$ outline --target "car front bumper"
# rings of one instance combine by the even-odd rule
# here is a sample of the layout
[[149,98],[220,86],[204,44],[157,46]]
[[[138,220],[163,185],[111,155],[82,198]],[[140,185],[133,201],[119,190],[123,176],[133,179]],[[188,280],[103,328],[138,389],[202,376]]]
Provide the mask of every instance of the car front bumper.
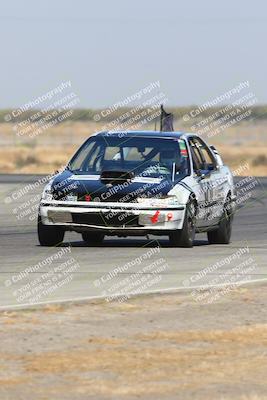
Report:
[[145,206],[135,203],[96,203],[80,202],[56,201],[46,202],[42,201],[40,205],[39,212],[43,225],[63,226],[67,230],[73,230],[79,232],[90,230],[99,230],[105,232],[111,232],[120,234],[124,232],[133,233],[147,233],[159,231],[167,231],[171,230],[182,229],[185,212],[185,206],[181,205],[162,207],[155,207]]

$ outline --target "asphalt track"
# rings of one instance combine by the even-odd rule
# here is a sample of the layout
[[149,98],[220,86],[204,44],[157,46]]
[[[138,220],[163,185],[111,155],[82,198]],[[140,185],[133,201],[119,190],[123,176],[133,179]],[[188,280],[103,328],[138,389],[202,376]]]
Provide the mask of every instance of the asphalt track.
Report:
[[[108,237],[101,247],[88,247],[81,240],[81,235],[67,232],[63,246],[55,248],[41,247],[38,243],[36,231],[36,210],[43,183],[30,189],[26,186],[39,180],[42,176],[24,175],[0,175],[0,196],[1,201],[0,218],[0,308],[23,307],[33,303],[42,303],[85,299],[103,296],[111,300],[115,294],[127,287],[127,292],[142,292],[165,291],[177,289],[187,289],[199,302],[204,292],[193,289],[205,286],[229,287],[230,281],[238,285],[246,283],[267,282],[267,208],[267,178],[252,178],[241,184],[241,178],[236,180],[239,193],[239,205],[234,221],[231,245],[209,245],[205,234],[197,235],[193,249],[169,248],[167,238],[152,237],[146,238],[131,238],[123,239]],[[209,295],[212,300],[212,294],[210,289]],[[26,189],[25,193],[19,192]]]

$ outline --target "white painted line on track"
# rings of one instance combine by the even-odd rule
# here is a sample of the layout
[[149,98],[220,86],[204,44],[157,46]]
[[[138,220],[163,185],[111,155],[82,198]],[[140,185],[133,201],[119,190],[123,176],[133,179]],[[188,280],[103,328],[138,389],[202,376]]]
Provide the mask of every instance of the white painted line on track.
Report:
[[[78,302],[83,302],[91,300],[98,300],[105,299],[109,296],[90,296],[77,298],[53,300],[35,303],[28,303],[0,306],[0,310],[5,310],[17,308],[25,308],[30,307],[41,306],[51,304],[56,304]],[[184,291],[188,291],[192,289],[198,289],[202,288],[203,290],[204,285],[200,286],[196,286],[184,287],[185,286],[169,288],[161,289],[157,289],[150,291],[145,292],[136,294],[137,293],[129,293],[125,294],[125,295],[134,297],[153,294],[161,294],[171,292]],[[242,281],[242,285],[238,285],[238,288],[248,284],[264,282],[267,282],[267,278],[262,278],[264,279],[259,279],[247,281]],[[205,290],[216,287],[224,287],[231,286],[234,284],[225,283],[227,284],[222,284],[206,286]],[[113,294],[112,297],[118,297],[122,296],[122,294]]]

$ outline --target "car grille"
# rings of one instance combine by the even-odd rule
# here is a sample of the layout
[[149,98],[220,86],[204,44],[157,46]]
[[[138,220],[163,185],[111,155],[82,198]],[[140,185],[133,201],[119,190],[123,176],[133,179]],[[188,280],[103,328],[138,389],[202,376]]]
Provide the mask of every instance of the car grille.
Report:
[[81,224],[112,227],[135,226],[140,226],[138,223],[138,216],[133,215],[129,215],[126,213],[119,213],[113,214],[111,210],[110,212],[104,213],[101,212],[97,213],[81,213],[77,214],[72,212],[72,219],[74,223]]

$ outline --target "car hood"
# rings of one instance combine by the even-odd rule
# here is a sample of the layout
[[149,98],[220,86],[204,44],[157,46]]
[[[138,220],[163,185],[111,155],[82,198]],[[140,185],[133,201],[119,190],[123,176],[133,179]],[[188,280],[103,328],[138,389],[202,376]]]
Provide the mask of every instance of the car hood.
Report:
[[142,176],[134,177],[131,181],[117,184],[106,184],[100,181],[100,175],[75,174],[67,170],[54,177],[51,186],[54,200],[68,200],[77,197],[77,201],[90,201],[113,202],[136,202],[138,197],[157,197],[166,196],[168,193],[178,181],[182,180],[185,177],[181,176],[174,183],[165,178],[140,177]]

